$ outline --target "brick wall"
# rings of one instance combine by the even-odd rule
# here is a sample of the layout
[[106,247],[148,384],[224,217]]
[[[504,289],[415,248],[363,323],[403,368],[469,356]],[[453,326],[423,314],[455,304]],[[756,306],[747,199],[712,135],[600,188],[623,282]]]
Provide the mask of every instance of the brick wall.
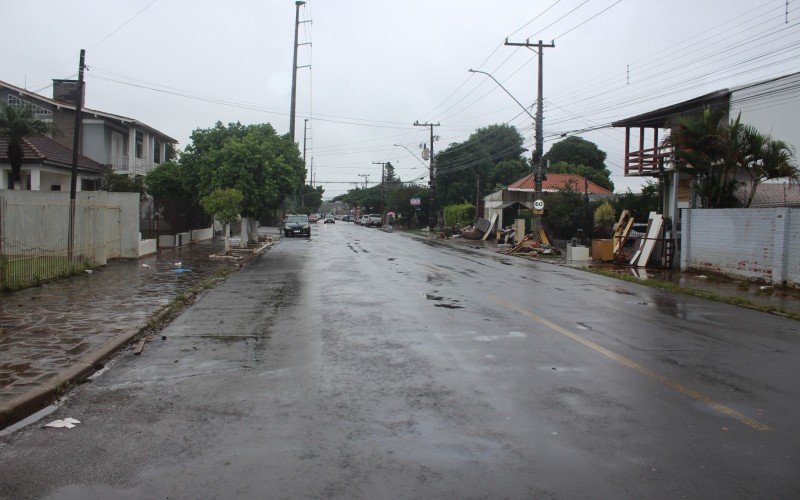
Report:
[[800,285],[800,209],[781,208],[735,209],[685,209],[683,216],[683,231],[681,243],[681,268],[706,270],[748,278],[760,278],[770,282]]

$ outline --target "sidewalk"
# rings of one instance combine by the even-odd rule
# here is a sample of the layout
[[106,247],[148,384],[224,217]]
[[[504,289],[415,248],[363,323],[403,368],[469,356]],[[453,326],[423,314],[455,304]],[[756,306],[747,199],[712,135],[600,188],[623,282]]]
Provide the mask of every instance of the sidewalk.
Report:
[[[787,312],[796,315],[800,315],[800,290],[792,288],[773,287],[742,279],[702,272],[635,268],[612,265],[608,263],[581,262],[569,263],[564,256],[536,257],[527,257],[524,253],[512,257],[528,261],[552,264],[579,269],[603,271],[607,274],[618,274],[622,279],[635,280],[644,283],[649,280],[653,282],[664,282],[695,291],[706,292],[728,298],[743,300],[764,308]],[[458,238],[450,239],[442,239],[427,237],[431,240],[458,247],[465,247],[496,255],[506,255],[498,250],[494,242]],[[418,238],[425,238],[425,236],[413,235]]]
[[[42,285],[0,295],[0,430],[20,415],[20,405],[36,406],[61,386],[96,368],[99,360],[106,357],[142,329],[151,315],[179,295],[223,268],[237,265],[229,260],[211,260],[208,256],[223,249],[224,241],[218,240],[163,251],[158,254],[137,260],[113,260],[106,266],[82,275],[49,282]],[[276,233],[276,228],[264,228],[261,232]]]

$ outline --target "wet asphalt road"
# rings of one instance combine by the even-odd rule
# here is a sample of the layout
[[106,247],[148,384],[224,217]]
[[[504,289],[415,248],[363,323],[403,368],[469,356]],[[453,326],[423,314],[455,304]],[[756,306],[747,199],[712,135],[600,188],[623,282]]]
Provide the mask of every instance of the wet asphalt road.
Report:
[[565,498],[792,497],[800,496],[800,322],[660,291],[566,268],[339,223],[316,226],[312,240],[288,239],[206,295],[164,331],[167,341],[153,341],[139,358],[125,352],[99,378],[78,388],[61,408],[40,423],[69,416],[83,422],[74,429],[45,429],[34,425],[0,439],[0,498],[290,498],[297,497],[384,498],[561,497]]

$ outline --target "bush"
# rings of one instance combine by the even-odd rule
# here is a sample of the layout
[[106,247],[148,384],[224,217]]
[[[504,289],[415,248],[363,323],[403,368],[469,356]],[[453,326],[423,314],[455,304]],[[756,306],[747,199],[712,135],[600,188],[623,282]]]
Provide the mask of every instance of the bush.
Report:
[[472,224],[475,219],[475,206],[469,203],[465,203],[458,205],[449,205],[444,207],[444,217],[446,226],[463,226]]

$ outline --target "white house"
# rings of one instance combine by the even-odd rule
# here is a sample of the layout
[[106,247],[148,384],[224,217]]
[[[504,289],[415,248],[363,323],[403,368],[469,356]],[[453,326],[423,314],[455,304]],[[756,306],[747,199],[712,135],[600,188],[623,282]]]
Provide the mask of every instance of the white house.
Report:
[[[23,160],[20,183],[17,189],[37,191],[70,191],[71,177],[72,149],[48,137],[35,136],[24,138],[22,146],[23,152]],[[78,174],[77,191],[93,191],[99,188],[105,166],[83,155],[79,155],[78,162]],[[11,189],[11,166],[7,155],[8,145],[8,139],[0,136],[0,189]]]
[[[158,164],[164,161],[167,155],[167,144],[177,144],[176,140],[150,126],[135,119],[106,112],[85,108],[82,111],[82,136],[80,152],[87,157],[102,165],[110,166],[115,172],[141,176]],[[49,98],[19,87],[0,81],[0,102],[13,106],[30,106],[37,118],[54,124],[58,131],[52,138],[69,148],[73,148],[73,135],[75,119],[75,105],[77,97],[77,80],[53,80],[53,97]]]

